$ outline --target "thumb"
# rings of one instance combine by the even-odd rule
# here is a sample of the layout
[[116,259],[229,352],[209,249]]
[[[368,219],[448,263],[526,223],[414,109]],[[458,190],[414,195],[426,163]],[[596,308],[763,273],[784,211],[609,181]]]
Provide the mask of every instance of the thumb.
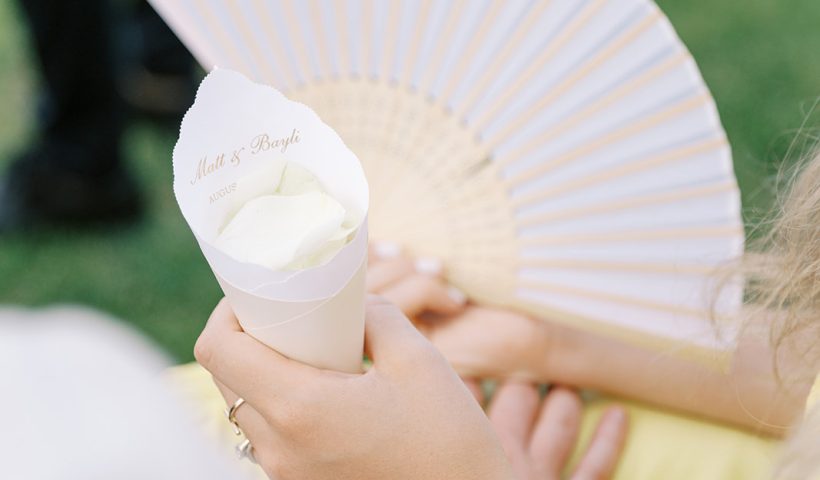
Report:
[[420,350],[433,349],[432,345],[417,331],[398,307],[381,297],[374,295],[369,295],[367,299],[365,329],[365,352],[374,362],[382,365],[415,357]]

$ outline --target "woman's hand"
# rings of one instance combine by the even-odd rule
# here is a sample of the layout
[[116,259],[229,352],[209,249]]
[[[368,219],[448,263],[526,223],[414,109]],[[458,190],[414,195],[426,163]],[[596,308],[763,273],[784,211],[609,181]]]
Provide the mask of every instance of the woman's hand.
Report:
[[[760,324],[739,337],[732,361],[732,369],[727,372],[675,355],[666,355],[606,336],[560,324],[535,320],[511,311],[467,305],[452,313],[436,310],[424,290],[415,290],[412,297],[406,293],[400,297],[401,303],[425,314],[412,317],[418,327],[451,363],[457,372],[467,378],[519,378],[541,383],[547,382],[594,390],[698,415],[780,436],[801,414],[810,382],[803,382],[796,388],[784,388],[773,368],[773,355],[758,333],[767,329],[772,320],[764,317],[757,320]],[[379,275],[396,285],[413,270],[414,263],[402,256],[398,248],[387,249],[391,255],[380,255],[378,246],[370,262],[381,270]],[[437,295],[440,299],[447,288],[440,278],[436,278]],[[788,361],[799,372],[803,363]],[[433,265],[433,260],[425,260],[422,265]],[[812,371],[804,377],[814,379]]]
[[368,291],[382,296],[399,306],[425,336],[441,351],[458,373],[465,377],[488,378],[523,378],[543,382],[548,381],[543,368],[551,364],[550,353],[553,327],[545,322],[541,322],[511,311],[467,304],[465,294],[446,284],[442,277],[442,265],[440,261],[422,258],[414,260],[401,254],[400,249],[392,244],[377,244],[371,248],[367,276]]
[[398,247],[391,244],[382,244],[381,246],[371,247],[369,257],[366,284],[368,293],[379,295],[398,306],[407,317],[414,319],[424,314],[451,315],[461,312],[466,304],[466,296],[454,287],[448,286],[442,278],[442,263],[436,259],[426,258],[412,259],[401,255]]
[[[488,410],[488,415],[519,480],[556,480],[561,478],[578,439],[582,410],[581,400],[574,391],[561,387],[553,387],[542,401],[536,386],[527,382],[509,381],[498,387]],[[627,423],[624,411],[619,408],[612,408],[604,414],[584,455],[570,478],[574,480],[609,479],[613,474],[625,441]]]
[[370,298],[368,303],[365,333],[365,349],[374,364],[367,373],[357,375],[321,370],[287,359],[245,334],[225,301],[218,305],[196,344],[195,353],[198,361],[212,373],[228,404],[232,404],[239,394],[247,402],[235,412],[238,423],[253,445],[253,454],[269,476],[280,480],[309,478],[314,479],[506,479],[513,477],[502,449],[479,405],[437,350],[418,333],[396,307],[382,300]]

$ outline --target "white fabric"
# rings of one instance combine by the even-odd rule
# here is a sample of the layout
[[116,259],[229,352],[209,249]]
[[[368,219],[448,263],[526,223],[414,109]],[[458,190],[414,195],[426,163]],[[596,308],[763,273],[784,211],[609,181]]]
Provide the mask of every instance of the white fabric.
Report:
[[120,480],[243,479],[231,461],[201,436],[183,403],[158,376],[167,361],[137,335],[100,314],[85,309],[66,307],[35,311],[0,309],[0,377],[2,381],[0,408],[3,418],[0,430],[0,478],[35,480]]

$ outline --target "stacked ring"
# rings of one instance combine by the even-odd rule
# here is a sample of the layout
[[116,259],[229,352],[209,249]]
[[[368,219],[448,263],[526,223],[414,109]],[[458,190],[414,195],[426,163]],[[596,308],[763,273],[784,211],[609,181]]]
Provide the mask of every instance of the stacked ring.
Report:
[[244,399],[240,397],[228,408],[226,408],[224,412],[226,417],[231,424],[236,435],[241,435],[242,432],[236,419],[236,411],[245,403]]
[[245,440],[238,444],[235,449],[237,456],[240,460],[247,459],[255,464],[257,463],[253,454],[253,447],[249,439],[245,439]]

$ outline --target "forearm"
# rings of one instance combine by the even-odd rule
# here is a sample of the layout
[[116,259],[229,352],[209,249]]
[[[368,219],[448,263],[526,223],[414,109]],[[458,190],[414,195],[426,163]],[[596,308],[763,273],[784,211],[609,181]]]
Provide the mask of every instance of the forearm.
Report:
[[783,435],[786,429],[802,412],[809,382],[780,383],[773,369],[772,355],[765,342],[747,335],[741,338],[727,371],[666,354],[642,349],[607,338],[560,326],[545,325],[546,354],[537,374],[554,382],[591,389],[703,416],[774,435]]

